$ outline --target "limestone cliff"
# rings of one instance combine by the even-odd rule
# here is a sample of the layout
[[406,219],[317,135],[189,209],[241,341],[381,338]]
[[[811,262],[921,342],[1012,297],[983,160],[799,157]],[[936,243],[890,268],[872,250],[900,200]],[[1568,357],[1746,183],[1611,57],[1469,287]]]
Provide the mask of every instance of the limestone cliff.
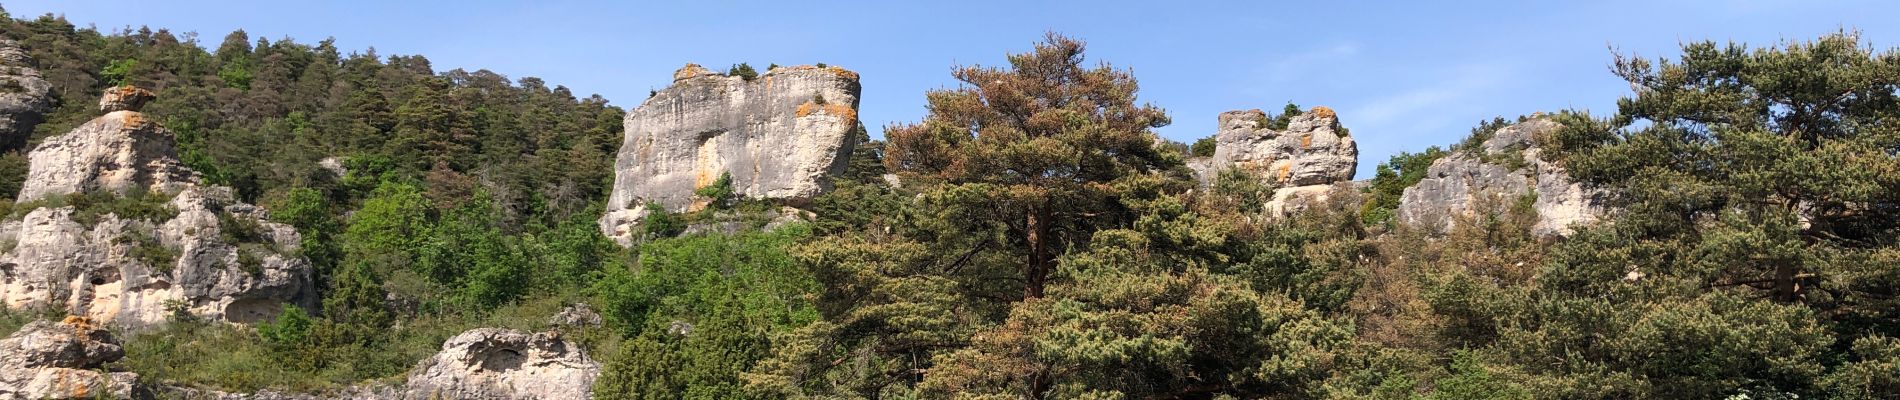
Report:
[[23,216],[0,224],[0,299],[11,308],[55,307],[102,322],[136,326],[165,322],[176,311],[214,320],[248,323],[273,317],[285,303],[314,301],[310,265],[295,255],[302,239],[291,226],[268,221],[266,210],[237,201],[231,188],[204,185],[176,159],[171,134],[136,110],[138,102],[101,102],[106,109],[118,109],[84,124],[67,135],[51,138],[28,155],[30,168],[15,214]]
[[724,76],[691,64],[675,73],[674,83],[625,115],[625,137],[615,162],[616,178],[601,226],[604,233],[625,243],[633,233],[648,201],[678,212],[698,207],[693,191],[729,174],[736,197],[773,199],[797,205],[830,189],[829,177],[842,172],[853,148],[860,88],[857,74],[839,67],[778,67],[749,80],[738,76]]
[[1595,222],[1604,212],[1603,194],[1574,182],[1564,168],[1541,157],[1542,150],[1535,145],[1534,136],[1562,127],[1550,118],[1534,118],[1498,130],[1478,148],[1461,150],[1435,161],[1429,168],[1425,179],[1403,191],[1397,213],[1400,222],[1441,231],[1452,228],[1460,217],[1472,217],[1485,213],[1501,212],[1518,201],[1535,200],[1531,205],[1539,216],[1531,233],[1544,237],[1568,235],[1574,225]]
[[0,143],[11,146],[24,144],[31,135],[35,126],[43,121],[44,115],[52,110],[55,104],[52,94],[52,85],[44,79],[34,67],[34,62],[15,41],[0,39]]

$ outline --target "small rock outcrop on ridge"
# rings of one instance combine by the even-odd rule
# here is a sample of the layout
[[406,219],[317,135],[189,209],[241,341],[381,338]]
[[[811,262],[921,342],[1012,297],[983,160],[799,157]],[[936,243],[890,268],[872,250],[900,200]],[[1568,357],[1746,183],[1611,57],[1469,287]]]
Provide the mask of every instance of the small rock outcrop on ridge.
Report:
[[1222,170],[1239,169],[1253,172],[1277,189],[1272,200],[1267,205],[1271,214],[1282,215],[1315,201],[1322,201],[1331,193],[1333,184],[1350,181],[1356,171],[1358,151],[1356,143],[1339,124],[1336,113],[1332,109],[1320,106],[1289,118],[1284,129],[1275,130],[1267,113],[1257,109],[1225,112],[1219,115],[1219,130],[1215,136],[1215,151],[1211,157],[1189,160],[1189,164],[1203,182],[1211,182]]
[[406,383],[406,397],[417,399],[520,399],[577,400],[590,398],[593,385],[601,370],[600,364],[588,357],[581,348],[560,339],[558,334],[552,332],[532,334],[507,329],[479,328],[462,333],[444,343],[441,352],[422,362]]
[[1560,123],[1544,117],[1536,117],[1498,130],[1478,148],[1457,151],[1432,163],[1425,178],[1402,193],[1396,216],[1402,223],[1442,231],[1454,227],[1459,217],[1472,217],[1480,214],[1502,212],[1516,202],[1534,197],[1534,208],[1538,218],[1531,231],[1535,236],[1548,237],[1569,235],[1572,226],[1597,221],[1605,211],[1603,194],[1574,182],[1564,168],[1541,157],[1542,150],[1535,145],[1534,136],[1560,128]]
[[104,372],[103,366],[124,357],[122,345],[110,332],[82,317],[72,316],[60,322],[42,320],[29,323],[13,334],[0,341],[0,399],[63,399],[132,398],[138,374],[127,372]]
[[190,171],[177,160],[175,138],[155,121],[137,110],[153,97],[149,91],[131,87],[107,89],[99,104],[107,114],[89,121],[69,133],[47,139],[29,154],[29,171],[16,201],[23,202],[58,195],[104,191],[127,195],[153,190],[173,192],[197,180]]
[[178,311],[213,320],[249,323],[273,317],[285,303],[314,301],[310,265],[295,255],[301,239],[292,226],[268,221],[266,210],[237,201],[231,188],[205,185],[177,160],[172,134],[135,109],[150,92],[114,88],[100,104],[111,111],[62,136],[50,138],[28,155],[30,168],[16,210],[32,210],[19,219],[0,222],[0,243],[12,243],[0,256],[0,301],[11,308],[58,307],[100,322],[138,326],[161,323]]
[[842,173],[855,144],[852,132],[856,128],[860,86],[856,73],[836,67],[778,67],[752,78],[721,75],[691,63],[674,74],[674,83],[626,114],[624,138],[615,162],[615,183],[600,227],[606,235],[627,244],[650,201],[677,212],[699,207],[693,192],[729,174],[735,197],[773,199],[797,205],[830,189],[829,177]]
[[10,146],[21,145],[30,137],[35,126],[42,122],[46,113],[51,112],[55,104],[52,94],[52,85],[34,68],[32,59],[18,43],[11,40],[0,39],[0,143]]

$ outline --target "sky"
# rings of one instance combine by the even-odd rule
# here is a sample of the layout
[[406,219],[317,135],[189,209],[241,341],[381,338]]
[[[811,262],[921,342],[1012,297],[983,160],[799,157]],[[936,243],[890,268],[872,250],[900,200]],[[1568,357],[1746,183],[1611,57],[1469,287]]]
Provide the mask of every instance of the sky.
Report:
[[438,71],[487,69],[512,78],[538,77],[582,96],[596,93],[629,110],[670,81],[672,72],[689,61],[718,69],[745,61],[754,66],[826,63],[860,72],[863,88],[859,115],[876,137],[886,125],[921,120],[927,90],[957,87],[949,72],[958,65],[1003,65],[1007,54],[1026,51],[1051,30],[1086,41],[1089,60],[1132,70],[1142,87],[1138,99],[1167,109],[1175,122],[1157,132],[1182,143],[1213,135],[1219,112],[1241,109],[1277,110],[1287,103],[1334,108],[1361,148],[1358,179],[1369,179],[1374,166],[1394,154],[1458,141],[1479,121],[1568,108],[1609,115],[1630,87],[1608,72],[1613,53],[1653,58],[1676,56],[1681,43],[1708,40],[1766,46],[1789,40],[1807,40],[1844,29],[1861,31],[1863,40],[1882,50],[1900,46],[1900,3],[1874,0],[1548,1],[1358,1],[868,1],[485,1],[409,1],[375,0],[294,1],[16,0],[2,3],[16,18],[59,13],[76,24],[109,31],[141,26],[197,33],[201,45],[215,47],[226,33],[243,28],[253,38],[291,38],[306,44],[333,37],[345,51],[375,48],[379,55],[425,55]]

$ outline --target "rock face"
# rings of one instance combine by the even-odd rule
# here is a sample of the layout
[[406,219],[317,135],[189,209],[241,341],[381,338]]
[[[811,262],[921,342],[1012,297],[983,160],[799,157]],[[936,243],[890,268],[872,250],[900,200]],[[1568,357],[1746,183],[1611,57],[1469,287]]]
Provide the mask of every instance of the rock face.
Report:
[[530,334],[507,329],[481,328],[465,332],[447,341],[439,353],[421,363],[407,382],[407,398],[424,399],[588,399],[601,366],[578,347],[563,341],[554,333]]
[[1275,186],[1287,188],[1299,186],[1322,185],[1351,180],[1356,170],[1358,150],[1353,139],[1341,130],[1335,113],[1330,108],[1316,107],[1291,119],[1284,131],[1269,128],[1267,115],[1259,110],[1231,111],[1220,114],[1215,153],[1206,163],[1204,177],[1228,168],[1248,169],[1260,174]]
[[1501,212],[1516,202],[1535,197],[1533,205],[1539,219],[1531,230],[1533,234],[1544,237],[1569,235],[1572,226],[1597,221],[1605,211],[1604,194],[1575,183],[1562,167],[1541,157],[1541,149],[1535,146],[1534,136],[1560,128],[1558,123],[1547,118],[1535,118],[1499,129],[1475,151],[1460,151],[1437,160],[1429,167],[1426,178],[1403,192],[1398,210],[1399,220],[1410,225],[1443,231],[1454,227],[1459,217],[1472,217],[1480,214]]
[[829,177],[842,172],[852,151],[860,86],[857,74],[839,67],[778,67],[750,80],[718,74],[691,64],[675,73],[675,84],[654,95],[624,117],[625,138],[616,159],[616,179],[600,229],[625,244],[634,233],[647,202],[656,202],[675,212],[698,207],[693,190],[710,184],[729,173],[735,196],[778,200],[797,205],[830,189]]
[[1349,182],[1356,171],[1358,150],[1355,141],[1340,127],[1335,111],[1323,106],[1314,108],[1291,118],[1283,131],[1270,128],[1268,115],[1260,110],[1227,111],[1219,115],[1219,130],[1215,136],[1216,147],[1212,157],[1187,160],[1189,167],[1194,170],[1202,182],[1212,182],[1221,171],[1236,168],[1254,172],[1276,188],[1273,199],[1266,205],[1270,215],[1285,215],[1330,197],[1336,183]]
[[[133,110],[119,110],[96,119],[63,136],[52,138],[30,154],[30,169],[18,207],[36,207],[19,220],[0,222],[0,243],[10,244],[0,256],[0,301],[11,308],[58,307],[98,321],[134,326],[162,323],[178,311],[217,321],[252,322],[273,317],[286,302],[306,303],[314,300],[309,264],[295,255],[302,238],[292,227],[267,220],[266,210],[237,201],[231,188],[204,185],[176,160],[171,134]],[[102,192],[113,193],[113,201],[98,200]]]
[[118,360],[125,355],[121,344],[110,332],[81,317],[68,317],[63,322],[41,321],[31,322],[0,342],[0,399],[61,399],[132,398],[137,375],[129,372],[102,372],[104,364]]
[[51,91],[52,87],[33,66],[34,62],[18,44],[11,40],[0,40],[0,142],[12,145],[23,144],[30,137],[34,127],[44,120],[44,115],[52,110],[55,104]]
[[[150,190],[173,191],[196,180],[192,173],[177,160],[174,136],[155,122],[135,110],[117,110],[89,121],[67,134],[47,139],[29,154],[29,172],[17,200],[23,202],[50,196],[98,191],[132,194]],[[114,102],[112,108],[128,105]]]

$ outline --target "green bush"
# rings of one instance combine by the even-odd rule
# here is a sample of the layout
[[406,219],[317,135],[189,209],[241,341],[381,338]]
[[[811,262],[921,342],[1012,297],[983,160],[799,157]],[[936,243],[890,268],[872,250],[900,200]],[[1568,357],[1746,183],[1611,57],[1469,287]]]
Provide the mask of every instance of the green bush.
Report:
[[727,73],[727,75],[740,77],[746,81],[753,81],[758,75],[757,71],[747,63],[741,63],[732,66]]
[[1217,144],[1215,138],[1209,137],[1200,139],[1193,143],[1191,150],[1191,155],[1195,157],[1209,157],[1215,154]]

